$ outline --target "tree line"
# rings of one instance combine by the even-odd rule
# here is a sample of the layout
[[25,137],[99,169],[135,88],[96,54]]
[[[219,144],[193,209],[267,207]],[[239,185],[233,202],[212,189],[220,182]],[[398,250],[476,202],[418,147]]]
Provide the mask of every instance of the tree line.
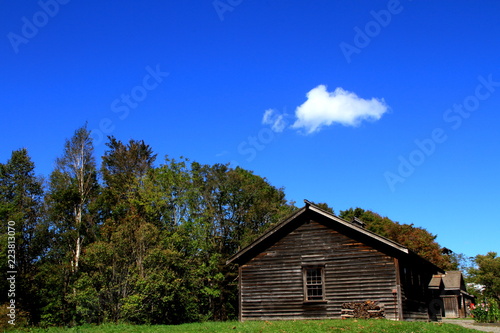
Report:
[[[268,180],[240,167],[233,168],[224,164],[206,165],[182,157],[177,160],[167,157],[157,164],[157,156],[144,141],[131,140],[125,143],[110,136],[98,167],[90,133],[84,125],[67,140],[50,176],[45,180],[34,173],[35,166],[26,149],[15,150],[5,164],[0,163],[0,246],[5,250],[8,245],[7,221],[15,221],[16,261],[17,275],[15,297],[18,321],[33,325],[49,326],[76,325],[84,323],[123,322],[142,324],[172,324],[209,320],[237,319],[237,269],[225,264],[228,258],[269,228],[296,210],[294,203],[286,199],[284,189],[273,186]],[[363,219],[371,230],[401,243],[433,262],[447,269],[457,264],[449,254],[443,254],[433,235],[423,229],[393,222],[374,213],[357,208],[339,212],[346,219],[356,216]],[[0,252],[0,289],[6,291],[10,287],[6,275],[9,270],[6,250]],[[0,303],[6,305],[10,301],[7,292],[1,292]]]

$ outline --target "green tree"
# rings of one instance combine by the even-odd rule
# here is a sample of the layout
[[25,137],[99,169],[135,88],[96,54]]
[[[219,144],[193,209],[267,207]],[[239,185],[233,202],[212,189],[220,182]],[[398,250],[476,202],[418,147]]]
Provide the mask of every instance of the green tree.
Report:
[[[272,186],[263,178],[241,168],[232,169],[225,165],[202,165],[182,158],[178,161],[166,158],[165,163],[149,171],[138,191],[138,202],[145,212],[145,220],[155,226],[159,234],[159,241],[149,246],[145,254],[145,279],[140,279],[135,292],[129,297],[124,305],[124,310],[128,319],[132,313],[144,313],[143,304],[150,304],[149,314],[151,322],[157,322],[161,317],[163,322],[174,323],[210,319],[222,320],[235,317],[236,312],[235,307],[237,291],[235,281],[235,270],[225,265],[226,260],[240,248],[261,234],[262,230],[277,222],[292,209],[284,198],[283,191]],[[160,292],[147,294],[144,290],[167,290],[169,298]],[[149,277],[154,277],[154,286],[149,283]]]
[[[84,260],[85,272],[77,282],[82,289],[82,293],[75,295],[75,302],[80,305],[77,311],[82,320],[95,321],[110,320],[115,321],[124,320],[133,320],[136,309],[131,304],[140,304],[137,286],[146,278],[145,262],[148,251],[158,242],[159,233],[155,225],[147,220],[146,208],[147,204],[141,197],[141,189],[147,174],[152,168],[156,157],[150,146],[141,141],[130,140],[128,144],[124,144],[113,137],[109,137],[108,148],[102,159],[101,171],[104,183],[98,202],[101,222],[98,239],[86,248],[87,256]],[[147,314],[143,314],[143,318],[147,318]]]
[[[274,188],[267,180],[241,168],[234,169],[222,164],[204,165],[182,158],[178,160],[166,158],[164,163],[155,168],[153,164],[156,158],[150,146],[141,141],[131,140],[126,144],[110,136],[102,161],[101,172],[103,181],[94,210],[99,216],[95,234],[91,243],[85,242],[76,274],[62,274],[57,276],[72,278],[58,282],[64,287],[45,290],[53,302],[46,307],[46,319],[51,313],[63,313],[70,309],[75,322],[127,321],[135,323],[172,324],[203,320],[223,320],[235,317],[237,300],[236,269],[225,264],[228,258],[296,208],[286,201],[283,189]],[[54,191],[47,202],[51,212],[69,212],[75,192],[66,188],[66,192]],[[46,259],[70,271],[71,265],[64,266],[67,251],[63,247],[54,245]],[[48,285],[53,286],[59,281],[47,268],[44,272]],[[61,240],[65,233],[55,233],[55,243],[65,244]],[[52,322],[59,323],[56,318],[49,318]],[[61,322],[68,323],[69,319],[65,317]]]
[[476,267],[472,267],[469,271],[470,281],[484,286],[484,290],[483,293],[485,297],[490,297],[496,299],[497,302],[500,303],[500,257],[498,257],[496,252],[489,252],[485,255],[477,255],[475,258]]
[[71,268],[73,272],[77,272],[83,244],[85,239],[93,230],[96,221],[89,212],[91,203],[96,196],[98,188],[96,165],[94,155],[94,150],[91,135],[85,126],[76,130],[74,135],[71,139],[66,141],[64,148],[64,152],[61,158],[56,159],[56,168],[51,177],[51,187],[54,191],[50,194],[56,194],[55,192],[60,191],[58,194],[67,194],[71,201],[64,213],[70,212],[69,219],[66,215],[67,222],[63,216],[58,215],[58,221],[64,221],[62,229],[65,231],[70,230],[74,231],[72,236],[74,245],[72,251]]
[[[97,221],[93,206],[99,190],[96,167],[91,136],[85,125],[75,131],[74,135],[65,142],[62,156],[56,159],[55,169],[51,174],[48,194],[46,200],[49,210],[51,229],[54,234],[51,249],[46,261],[47,269],[44,274],[47,284],[48,293],[55,289],[59,298],[48,300],[46,320],[51,323],[67,323],[76,320],[75,313],[76,304],[71,301],[77,291],[73,283],[77,280],[83,247],[95,238],[96,227]],[[50,274],[51,269],[58,273],[58,275]],[[60,314],[59,318],[56,314]]]
[[[42,179],[35,175],[35,166],[28,154],[27,150],[23,148],[12,152],[11,157],[6,164],[0,164],[0,220],[3,221],[1,228],[1,245],[3,249],[7,249],[7,221],[14,221],[16,252],[15,250],[16,269],[6,269],[7,262],[6,251],[2,251],[1,264],[1,282],[2,290],[7,290],[5,273],[9,270],[15,270],[19,273],[16,282],[16,306],[29,312],[31,322],[37,322],[39,315],[40,298],[38,297],[36,275],[40,258],[46,252],[48,245],[47,238],[48,230],[44,217],[44,212],[42,203],[43,193]],[[7,292],[1,294],[2,303],[6,300]]]
[[278,189],[269,184],[267,180],[239,167],[234,169],[222,164],[208,165],[201,165],[195,162],[191,166],[193,174],[193,186],[198,189],[199,195],[196,204],[192,209],[196,213],[195,218],[203,236],[200,242],[204,258],[200,267],[206,277],[203,282],[204,299],[211,318],[217,320],[227,320],[230,315],[235,313],[237,292],[235,283],[236,273],[234,268],[225,266],[227,259],[262,233],[264,229],[278,222],[293,210],[293,205],[289,205],[285,198],[283,189]]
[[102,219],[104,222],[103,231],[105,235],[110,236],[123,218],[129,213],[132,207],[130,203],[136,197],[139,186],[143,181],[148,171],[152,169],[156,156],[153,152],[151,147],[142,141],[130,140],[128,144],[124,144],[112,136],[109,136],[108,149],[102,158],[102,162],[101,171],[104,182],[103,194],[100,200],[103,211]]

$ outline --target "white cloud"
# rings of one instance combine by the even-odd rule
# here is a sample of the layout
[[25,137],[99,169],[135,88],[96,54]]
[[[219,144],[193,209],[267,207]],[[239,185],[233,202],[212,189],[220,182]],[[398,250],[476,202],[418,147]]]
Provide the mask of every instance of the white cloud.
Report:
[[[297,119],[291,127],[295,129],[302,129],[308,134],[318,131],[324,126],[328,126],[337,123],[347,126],[357,126],[364,120],[378,120],[388,109],[388,107],[383,99],[379,99],[373,98],[369,100],[358,97],[355,93],[347,91],[339,87],[333,92],[328,92],[326,86],[320,85],[307,93],[307,99],[303,104],[296,108],[295,115]],[[266,117],[267,111],[264,117]]]
[[266,110],[263,116],[262,123],[266,125],[271,125],[271,129],[275,132],[282,133],[286,126],[285,118],[285,114],[281,114],[277,111],[273,109],[269,109],[267,110]]

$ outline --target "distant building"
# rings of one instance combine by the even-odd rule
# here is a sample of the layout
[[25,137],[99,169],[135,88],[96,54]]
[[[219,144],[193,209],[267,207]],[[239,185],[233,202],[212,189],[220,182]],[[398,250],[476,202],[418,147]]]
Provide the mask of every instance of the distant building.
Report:
[[441,316],[448,318],[465,318],[470,314],[468,313],[470,304],[474,302],[474,296],[468,293],[465,284],[462,273],[459,271],[448,271],[444,274],[438,274],[433,276],[429,284],[429,288],[433,291],[436,299],[441,299],[442,303],[439,305],[442,309]]
[[239,320],[307,319],[342,318],[342,305],[369,301],[378,303],[383,309],[385,318],[396,320],[428,320],[440,316],[439,304],[435,304],[436,291],[442,289],[430,289],[428,284],[439,276],[446,276],[445,272],[400,244],[365,229],[361,220],[347,221],[332,214],[305,200],[305,206],[267,232],[229,259],[227,264],[239,264]]

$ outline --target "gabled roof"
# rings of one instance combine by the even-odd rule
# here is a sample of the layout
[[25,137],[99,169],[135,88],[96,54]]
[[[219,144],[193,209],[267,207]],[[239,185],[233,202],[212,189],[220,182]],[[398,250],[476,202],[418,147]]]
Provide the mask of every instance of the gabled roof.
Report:
[[443,285],[443,278],[444,274],[436,274],[434,275],[433,275],[431,280],[428,285],[429,289],[440,290]]
[[226,264],[237,263],[241,264],[246,262],[276,242],[287,234],[303,224],[305,219],[301,219],[301,217],[316,217],[322,220],[322,222],[329,225],[333,228],[341,229],[370,240],[381,246],[390,250],[400,255],[407,255],[411,253],[407,248],[400,244],[366,229],[360,225],[345,220],[335,215],[320,208],[307,200],[304,200],[305,206],[294,213],[282,222],[272,228],[246,247],[239,251],[228,260]]
[[429,283],[429,288],[434,289],[439,289],[443,288],[446,290],[465,290],[465,285],[461,271],[446,271],[446,274],[438,274],[434,275]]
[[443,276],[443,280],[444,286],[446,290],[463,290],[465,287],[462,274],[460,271],[447,271],[445,275]]
[[429,289],[440,290],[442,289],[448,291],[452,291],[459,292],[466,296],[473,297],[473,296],[467,293],[465,283],[461,271],[448,271],[444,274],[437,274],[433,276],[429,284]]

